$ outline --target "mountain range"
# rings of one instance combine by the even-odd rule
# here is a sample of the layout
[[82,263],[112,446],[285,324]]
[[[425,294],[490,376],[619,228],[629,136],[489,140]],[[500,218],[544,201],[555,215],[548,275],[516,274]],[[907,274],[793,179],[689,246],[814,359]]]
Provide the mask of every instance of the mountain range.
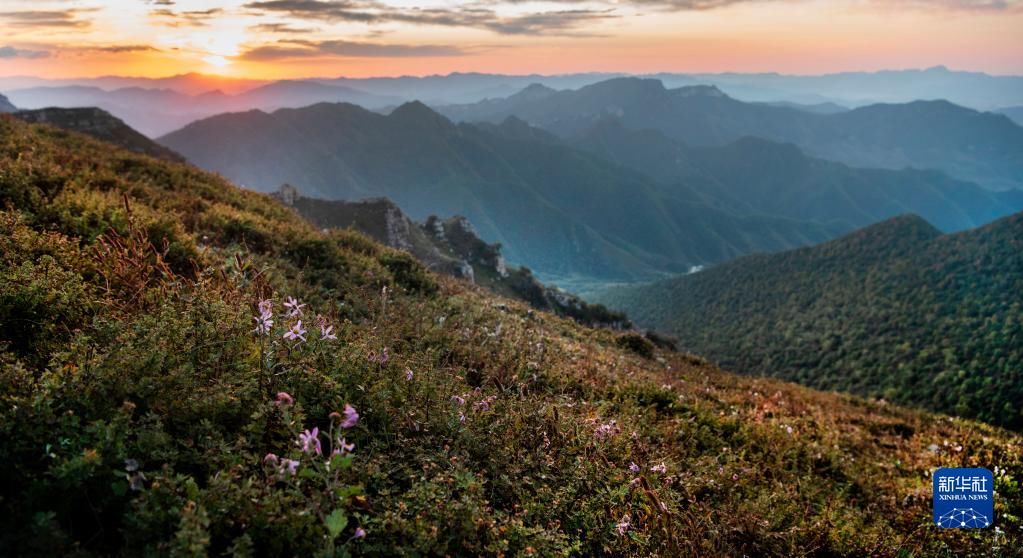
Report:
[[127,122],[134,128],[150,137],[158,136],[181,127],[190,122],[216,114],[260,108],[298,107],[320,102],[351,102],[374,108],[384,107],[400,102],[399,98],[378,96],[342,86],[305,81],[274,81],[233,95],[216,90],[193,94],[165,88],[161,89],[132,86],[109,90],[94,86],[75,85],[55,86],[40,86],[10,90],[6,93],[13,103],[22,109],[93,107],[101,108]]
[[615,118],[631,129],[660,131],[669,137],[693,146],[720,146],[748,136],[795,144],[811,155],[860,167],[938,169],[958,179],[974,182],[989,189],[1002,190],[1023,187],[1023,129],[1001,114],[979,112],[944,101],[915,101],[903,104],[877,104],[846,111],[823,114],[788,107],[738,101],[713,86],[686,86],[669,90],[659,79],[617,78],[577,89],[558,91],[535,84],[510,97],[465,105],[438,107],[440,112],[457,121],[499,122],[512,115],[567,138],[583,133],[602,119]]
[[269,114],[259,111],[221,115],[192,124],[158,140],[187,157],[192,162],[259,191],[273,191],[286,182],[315,198],[352,200],[386,195],[417,221],[432,215],[465,215],[488,241],[501,243],[509,260],[532,268],[540,277],[561,284],[576,277],[604,280],[637,280],[759,250],[773,250],[819,242],[841,232],[841,227],[762,215],[748,217],[735,215],[707,203],[697,192],[681,187],[668,191],[647,176],[563,144],[558,138],[512,118],[497,126],[457,125],[417,101],[383,115],[348,104],[320,104],[300,109],[282,109]]
[[[509,260],[532,268],[541,278],[584,292],[592,282],[645,280],[757,251],[774,251],[816,243],[905,211],[928,215],[948,231],[972,227],[1023,208],[1023,197],[1016,191],[994,193],[935,172],[856,169],[807,157],[794,147],[746,138],[720,148],[691,148],[662,134],[625,128],[619,119],[599,118],[566,140],[509,115],[499,124],[455,124],[419,102],[402,105],[387,116],[346,104],[320,104],[304,108],[227,114],[205,119],[158,139],[202,168],[216,171],[257,191],[275,191],[282,183],[291,183],[314,198],[351,200],[385,195],[415,219],[454,214],[467,216],[488,241],[501,243]],[[656,91],[647,80],[616,80],[612,85]],[[531,87],[519,95],[539,92]]]
[[819,389],[841,390],[970,417],[1018,429],[1023,427],[1023,413],[1018,403],[1023,397],[1023,327],[1020,294],[1023,290],[1023,212],[978,228],[953,234],[943,234],[918,216],[899,216],[821,245],[778,253],[747,256],[692,274],[648,285],[613,288],[593,297],[613,308],[625,310],[638,323],[678,335],[680,348],[709,356],[727,369],[794,380]]

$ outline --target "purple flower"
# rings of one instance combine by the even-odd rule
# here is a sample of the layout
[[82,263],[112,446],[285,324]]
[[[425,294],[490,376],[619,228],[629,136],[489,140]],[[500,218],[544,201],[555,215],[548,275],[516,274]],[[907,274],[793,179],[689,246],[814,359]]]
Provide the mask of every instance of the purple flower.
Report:
[[412,381],[414,376],[413,372],[410,368],[406,368],[405,373],[405,377],[406,381]]
[[492,403],[496,400],[496,396],[491,395],[476,402],[473,407],[477,412],[486,412],[490,411]]
[[287,459],[283,459],[282,464],[283,470],[287,470],[288,473],[293,476],[297,473],[297,469],[301,462],[297,460]]
[[277,455],[273,453],[267,453],[263,460],[265,464],[268,463],[276,467],[279,463],[279,459]]
[[660,464],[651,467],[649,471],[656,473],[665,473],[667,469],[664,463],[660,463]]
[[343,413],[343,419],[340,425],[341,428],[348,429],[352,428],[358,423],[359,415],[355,408],[348,404],[346,404]]
[[277,393],[276,398],[276,405],[281,406],[290,406],[294,404],[293,398],[287,393],[282,391]]
[[595,428],[594,435],[597,439],[602,440],[611,438],[617,434],[621,429],[617,426],[616,420],[612,419],[609,423],[604,424],[600,424]]
[[324,324],[320,324],[321,339],[332,340],[336,340],[337,338],[336,334],[332,333],[333,331],[333,326]]
[[638,473],[640,471],[640,467],[636,464],[634,462],[630,462],[629,466],[629,470],[634,473]]
[[274,322],[268,315],[262,314],[263,315],[253,317],[256,323],[255,329],[253,331],[258,335],[270,335]]
[[367,533],[366,532],[362,527],[358,527],[355,531],[353,537],[351,538],[356,539],[361,539],[365,537]]
[[299,443],[304,453],[311,453],[315,452],[318,456],[322,454],[322,450],[321,443],[319,439],[319,432],[318,427],[314,427],[312,431],[308,430],[308,429],[299,435]]
[[466,418],[463,412],[459,412],[459,419],[458,419],[460,424],[464,424],[466,420]]
[[283,334],[283,338],[290,340],[298,339],[303,342],[306,341],[305,336],[306,330],[302,328],[302,321],[298,320],[296,324],[291,327],[291,329]]
[[384,347],[379,355],[373,352],[371,352],[368,359],[370,362],[374,362],[382,366],[386,365],[389,360],[388,348]]
[[258,304],[258,308],[261,315],[268,318],[272,317],[272,308],[273,302],[269,299],[262,299]]
[[464,406],[466,402],[465,398],[462,397],[457,395],[455,395],[450,398],[451,401],[459,406]]
[[292,297],[288,297],[284,304],[283,304],[286,309],[288,309],[287,317],[298,317],[303,315],[302,309],[306,305],[299,303],[299,301]]
[[341,438],[337,441],[337,445],[333,451],[333,455],[337,455],[347,453],[351,453],[355,447],[355,443],[346,443],[346,438]]
[[628,532],[631,527],[631,517],[627,514],[622,517],[621,521],[616,524],[616,529],[619,536],[624,536]]

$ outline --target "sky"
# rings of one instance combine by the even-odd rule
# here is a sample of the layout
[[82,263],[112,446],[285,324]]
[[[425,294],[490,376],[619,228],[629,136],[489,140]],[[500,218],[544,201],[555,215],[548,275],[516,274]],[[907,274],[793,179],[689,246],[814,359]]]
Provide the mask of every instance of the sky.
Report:
[[351,76],[422,75],[472,71],[517,74],[586,72],[771,72],[807,74],[946,66],[952,69],[1023,75],[1023,0],[475,0],[471,2],[367,0],[0,0],[0,76],[29,75],[58,78],[122,75],[157,77],[192,72],[256,79]]

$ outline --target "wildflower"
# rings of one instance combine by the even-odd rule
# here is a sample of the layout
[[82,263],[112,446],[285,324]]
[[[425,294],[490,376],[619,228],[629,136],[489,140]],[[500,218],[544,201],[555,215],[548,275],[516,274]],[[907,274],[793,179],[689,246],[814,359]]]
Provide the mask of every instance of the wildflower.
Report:
[[467,403],[466,402],[465,398],[457,395],[455,395],[450,398],[451,401],[459,406],[463,406]]
[[353,537],[351,538],[356,539],[361,539],[365,537],[367,533],[366,532],[362,527],[358,527],[355,531]]
[[376,361],[382,366],[386,364],[389,360],[388,350],[385,346]]
[[794,431],[792,427],[790,426],[786,426],[786,432],[791,435],[793,432]]
[[630,487],[634,488],[639,485],[641,484],[641,479],[640,477],[636,477],[629,483]]
[[459,419],[458,419],[460,424],[464,424],[466,419],[466,418],[463,412],[459,412]]
[[318,456],[322,454],[322,449],[319,437],[319,432],[318,427],[314,427],[312,431],[308,430],[308,429],[299,435],[299,445],[301,446],[304,453],[311,453],[315,452]]
[[732,477],[732,481],[738,481],[739,477],[737,474],[733,474]]
[[616,420],[612,419],[609,423],[597,425],[593,435],[598,439],[602,440],[611,438],[618,433],[620,429],[617,425]]
[[302,309],[306,305],[299,303],[299,301],[292,297],[288,297],[284,303],[284,307],[288,309],[287,317],[298,317],[303,315]]
[[622,517],[621,521],[616,524],[616,529],[619,536],[624,536],[628,532],[631,527],[631,517],[627,514]]
[[496,400],[496,396],[491,395],[478,401],[474,404],[474,409],[478,412],[486,412],[490,411],[490,407],[492,403]]
[[667,469],[666,468],[665,464],[663,462],[659,464],[652,467],[650,468],[651,472],[658,473],[665,473]]
[[283,338],[290,340],[298,339],[303,342],[306,341],[305,336],[306,330],[302,328],[302,321],[298,320],[291,328],[291,329],[283,334]]
[[405,377],[406,381],[412,381],[414,376],[413,372],[410,368],[406,368],[405,373]]
[[287,393],[282,391],[277,393],[276,398],[276,405],[281,406],[290,406],[294,404],[294,399]]
[[263,314],[253,317],[256,323],[255,329],[252,331],[258,335],[269,335],[272,329],[274,322],[268,315]]
[[268,299],[263,299],[258,303],[258,307],[260,314],[268,318],[272,317],[272,301]]
[[348,429],[352,428],[358,423],[359,415],[355,408],[348,404],[346,404],[343,413],[343,419],[340,425],[341,428]]
[[294,476],[297,472],[297,468],[300,464],[300,461],[296,460],[288,459],[283,459],[282,462],[282,473],[285,469],[290,475]]
[[267,453],[263,460],[264,463],[268,463],[276,467],[279,463],[279,459],[277,455],[273,453]]
[[347,453],[351,453],[355,447],[355,443],[346,443],[346,439],[342,437],[337,441],[337,445],[334,450],[333,454],[335,455]]
[[333,326],[324,324],[320,324],[321,339],[329,340],[336,340],[337,338],[336,334],[333,333]]
[[630,472],[637,473],[640,471],[640,467],[636,464],[634,462],[630,462],[629,467]]
[[125,464],[125,470],[129,472],[133,472],[139,469],[139,465],[138,461],[134,459],[129,458],[124,460]]

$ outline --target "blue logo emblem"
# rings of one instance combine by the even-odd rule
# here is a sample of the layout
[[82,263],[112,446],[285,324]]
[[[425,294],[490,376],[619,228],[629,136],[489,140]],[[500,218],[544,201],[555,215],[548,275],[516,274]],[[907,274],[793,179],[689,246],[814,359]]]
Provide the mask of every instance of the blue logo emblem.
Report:
[[994,482],[992,472],[984,468],[940,468],[933,475],[933,518],[936,525],[942,528],[986,528],[993,524],[994,516]]

